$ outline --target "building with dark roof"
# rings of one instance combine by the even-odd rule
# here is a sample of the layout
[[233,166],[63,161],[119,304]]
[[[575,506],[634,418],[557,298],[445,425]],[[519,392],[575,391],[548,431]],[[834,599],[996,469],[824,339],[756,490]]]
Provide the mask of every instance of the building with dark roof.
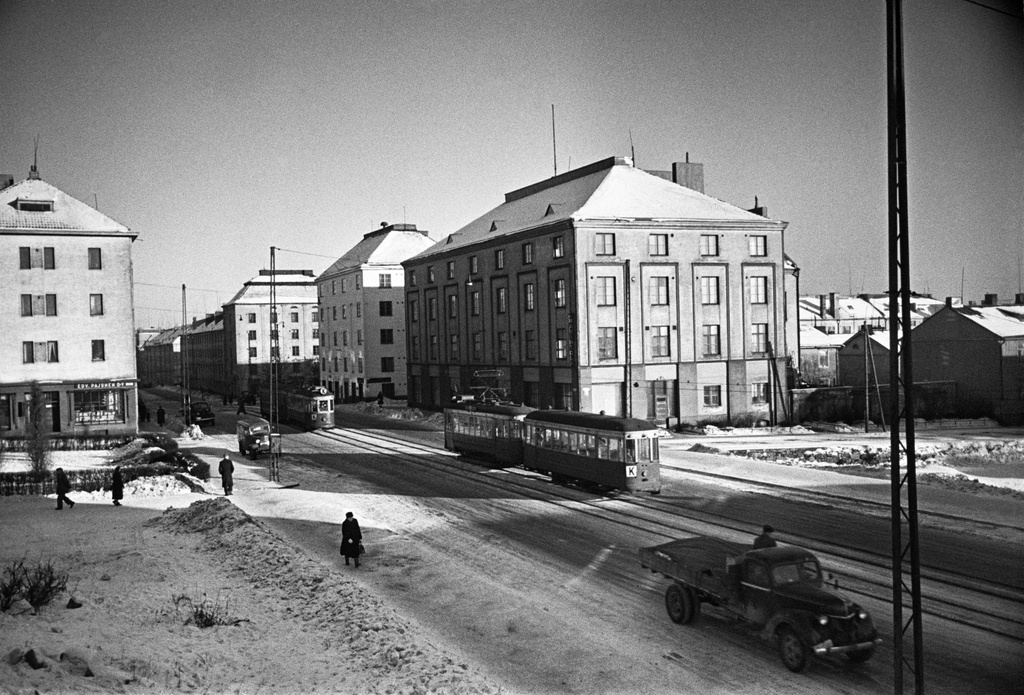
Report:
[[786,377],[786,284],[793,278],[792,312],[795,317],[797,267],[785,258],[782,239],[786,224],[720,201],[681,184],[701,185],[692,162],[675,163],[672,172],[654,175],[634,167],[629,159],[609,158],[506,194],[504,202],[405,263],[409,400],[412,405],[437,408],[456,395],[489,391],[529,405],[614,414],[661,421],[742,423],[769,419],[782,404]]
[[0,177],[0,277],[0,315],[5,330],[0,333],[0,436],[16,438],[25,435],[32,383],[39,384],[45,404],[42,410],[44,430],[56,436],[137,433],[137,393],[131,247],[136,235],[123,225],[40,179],[34,165],[28,179],[15,184],[11,177]]

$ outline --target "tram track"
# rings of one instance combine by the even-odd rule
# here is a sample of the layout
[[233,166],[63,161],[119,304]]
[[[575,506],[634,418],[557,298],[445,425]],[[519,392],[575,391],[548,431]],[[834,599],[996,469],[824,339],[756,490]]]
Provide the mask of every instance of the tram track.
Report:
[[[747,539],[751,527],[724,515],[684,507],[641,494],[615,493],[595,498],[592,490],[551,483],[549,478],[517,468],[494,467],[489,462],[457,455],[435,446],[362,430],[335,428],[311,433],[314,437],[351,446],[370,453],[400,457],[402,461],[454,476],[472,475],[474,482],[501,491],[572,507],[574,511],[633,529],[674,539],[684,535],[709,534]],[[929,568],[921,576],[932,588],[924,598],[922,610],[925,614],[1015,640],[1024,639],[1024,621],[1020,617],[1024,596],[1019,589]],[[833,573],[844,579],[843,591],[887,604],[891,602],[891,583],[877,575],[891,571],[890,559],[863,550],[788,533],[788,539],[821,555]],[[686,470],[684,474],[713,479],[722,476]],[[752,482],[753,487],[776,488],[784,487]],[[484,474],[497,470],[509,473],[500,477]],[[827,495],[833,501],[846,498]]]

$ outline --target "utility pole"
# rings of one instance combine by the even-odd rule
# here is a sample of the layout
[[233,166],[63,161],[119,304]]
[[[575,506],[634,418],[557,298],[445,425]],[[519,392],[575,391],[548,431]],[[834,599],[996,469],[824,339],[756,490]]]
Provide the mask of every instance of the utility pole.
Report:
[[188,362],[186,348],[186,340],[188,331],[187,314],[186,285],[182,284],[181,292],[182,310],[182,322],[180,344],[181,392],[182,415],[186,425],[190,425],[191,421],[190,402],[191,398],[190,391]]
[[279,352],[280,346],[278,325],[279,321],[276,293],[276,247],[270,246],[270,268],[271,274],[270,289],[270,352],[269,399],[269,414],[271,429],[270,471],[269,475],[271,482],[279,482],[280,451],[278,445],[280,441],[279,424],[279,386],[278,382],[279,366]]
[[[889,251],[890,373],[890,434],[892,566],[893,654],[894,694],[902,695],[905,671],[913,673],[916,694],[924,695],[922,620],[918,534],[914,418],[914,391],[911,331],[910,290],[905,93],[902,36],[902,0],[887,0],[887,59]],[[904,622],[903,611],[905,599],[910,605],[910,616]],[[901,474],[901,455],[906,457],[906,475]],[[905,446],[900,437],[901,419],[905,428]],[[909,570],[910,584],[905,581],[904,570]],[[904,653],[909,646],[909,659]]]
[[864,376],[865,380],[864,389],[864,396],[865,400],[864,407],[864,429],[865,433],[869,432],[869,425],[870,407],[869,403],[870,395],[870,381],[869,366],[870,334],[868,324],[866,321],[862,328],[864,343]]

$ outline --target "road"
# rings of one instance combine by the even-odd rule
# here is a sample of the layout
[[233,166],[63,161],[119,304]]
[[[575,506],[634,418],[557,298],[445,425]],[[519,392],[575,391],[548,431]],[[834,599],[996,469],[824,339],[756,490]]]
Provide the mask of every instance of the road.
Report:
[[[246,501],[246,507],[314,556],[333,557],[337,550],[337,529],[314,511],[328,495],[339,518],[347,507],[358,510],[370,552],[359,576],[400,612],[428,627],[442,641],[479,663],[514,692],[559,693],[887,693],[892,692],[891,619],[886,603],[869,604],[886,644],[870,663],[854,667],[841,660],[817,662],[807,674],[793,675],[782,666],[771,644],[759,640],[746,629],[709,611],[694,626],[677,626],[666,618],[662,597],[666,582],[638,567],[636,548],[666,540],[660,533],[616,521],[616,500],[583,495],[567,503],[552,485],[552,494],[534,499],[502,491],[487,483],[515,473],[495,469],[468,476],[452,476],[305,434],[286,434],[288,457],[283,479],[299,486],[288,492],[269,489]],[[927,687],[930,693],[1018,693],[1024,657],[1020,642],[927,618],[924,625]],[[689,497],[726,515],[742,514],[749,524],[775,513],[783,503],[795,526],[841,529],[853,523],[855,515],[839,519],[835,505],[814,505],[779,494],[760,494],[689,477],[685,471],[665,469],[667,488],[692,490]],[[404,437],[420,428],[403,423]],[[607,516],[593,511],[595,506],[608,508]]]

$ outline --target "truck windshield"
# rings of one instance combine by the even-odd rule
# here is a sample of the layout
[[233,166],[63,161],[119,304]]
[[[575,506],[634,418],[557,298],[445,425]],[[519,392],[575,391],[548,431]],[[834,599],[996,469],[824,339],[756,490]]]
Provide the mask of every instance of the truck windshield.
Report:
[[772,570],[773,585],[777,586],[798,583],[820,584],[821,580],[820,569],[817,563],[811,559],[806,559],[800,562],[776,565]]

